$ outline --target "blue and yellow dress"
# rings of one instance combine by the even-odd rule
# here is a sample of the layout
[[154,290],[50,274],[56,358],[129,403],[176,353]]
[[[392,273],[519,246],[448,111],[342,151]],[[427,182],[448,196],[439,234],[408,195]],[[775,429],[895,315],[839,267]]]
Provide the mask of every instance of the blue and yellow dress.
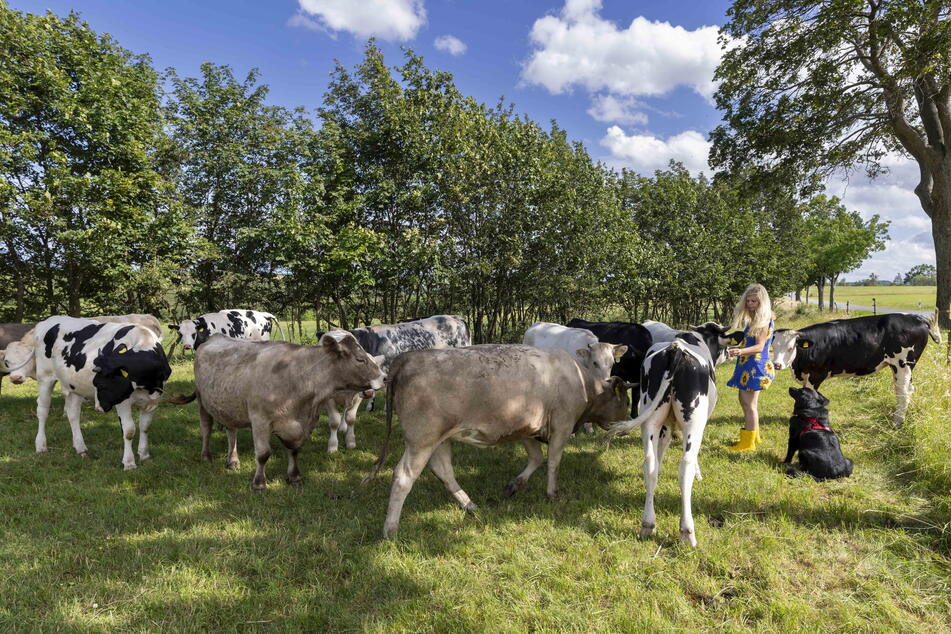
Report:
[[[774,324],[771,319],[768,328],[768,337],[761,353],[738,356],[734,373],[727,385],[741,390],[752,391],[765,390],[775,378],[775,369],[769,358],[769,350],[773,338]],[[744,341],[742,347],[750,347],[756,344],[756,338],[749,334],[750,325],[744,331]]]

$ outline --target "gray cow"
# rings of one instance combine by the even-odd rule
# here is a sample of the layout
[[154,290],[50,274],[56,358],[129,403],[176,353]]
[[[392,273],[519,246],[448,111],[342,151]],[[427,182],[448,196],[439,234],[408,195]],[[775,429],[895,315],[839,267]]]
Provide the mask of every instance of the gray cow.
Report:
[[456,440],[483,447],[521,439],[530,457],[524,470],[504,487],[509,496],[523,487],[532,473],[544,462],[540,444],[548,443],[548,498],[557,498],[557,471],[567,440],[583,421],[593,421],[606,428],[609,423],[627,419],[630,406],[627,384],[615,376],[605,381],[577,362],[575,356],[565,350],[515,345],[486,344],[457,349],[411,351],[400,356],[390,367],[386,404],[387,433],[382,454],[365,482],[376,473],[385,459],[395,410],[405,437],[405,452],[396,466],[384,528],[384,538],[396,534],[404,501],[427,462],[455,499],[468,512],[476,507],[456,481],[452,470],[450,441]]
[[[400,354],[411,350],[465,347],[472,344],[467,324],[462,317],[454,315],[437,315],[427,318],[390,324],[380,324],[357,328],[349,331],[369,354],[382,357],[381,367],[386,374],[390,365]],[[338,394],[325,404],[330,430],[328,453],[336,452],[338,448],[337,430],[346,432],[346,448],[351,449],[356,448],[355,423],[361,399],[359,394]],[[374,402],[371,395],[367,408],[371,412]]]
[[176,404],[188,403],[198,397],[203,459],[210,462],[209,438],[213,421],[222,424],[227,429],[229,448],[226,466],[234,470],[239,464],[236,446],[237,429],[251,427],[257,462],[257,469],[251,484],[253,490],[266,490],[265,464],[270,456],[270,438],[272,433],[277,435],[288,450],[288,482],[294,486],[303,483],[296,463],[299,450],[312,431],[320,405],[338,391],[368,392],[383,388],[383,375],[376,361],[366,353],[352,336],[325,334],[317,346],[306,346],[279,341],[261,342],[240,341],[216,333],[197,349],[194,361],[196,393],[170,400]]

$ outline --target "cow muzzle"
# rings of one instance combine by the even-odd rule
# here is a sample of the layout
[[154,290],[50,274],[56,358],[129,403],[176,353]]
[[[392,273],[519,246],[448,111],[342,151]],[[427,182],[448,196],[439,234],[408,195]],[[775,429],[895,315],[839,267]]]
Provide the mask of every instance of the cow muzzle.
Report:
[[784,364],[776,362],[774,362],[774,367],[777,371],[781,371],[785,368]]
[[361,391],[361,396],[365,399],[373,399],[375,395],[375,390],[373,389],[367,389],[362,392]]
[[26,381],[25,377],[21,376],[11,376],[10,379],[13,384],[18,385],[22,384]]

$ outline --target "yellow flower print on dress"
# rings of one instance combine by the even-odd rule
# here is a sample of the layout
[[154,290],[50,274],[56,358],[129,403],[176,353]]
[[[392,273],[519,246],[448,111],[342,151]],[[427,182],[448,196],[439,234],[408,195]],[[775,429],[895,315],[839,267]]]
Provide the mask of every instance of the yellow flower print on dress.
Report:
[[746,386],[749,381],[750,377],[750,373],[748,371],[744,371],[740,378],[740,385],[744,387]]
[[748,355],[740,355],[739,358],[739,363],[740,365],[744,365],[748,360]]
[[760,361],[762,357],[762,354],[760,353],[756,353],[753,360]]
[[760,380],[760,388],[764,389],[768,387],[771,383],[771,379],[767,376],[766,377],[762,377]]
[[769,374],[775,374],[775,370],[773,365],[771,361],[767,361],[765,365],[766,372]]

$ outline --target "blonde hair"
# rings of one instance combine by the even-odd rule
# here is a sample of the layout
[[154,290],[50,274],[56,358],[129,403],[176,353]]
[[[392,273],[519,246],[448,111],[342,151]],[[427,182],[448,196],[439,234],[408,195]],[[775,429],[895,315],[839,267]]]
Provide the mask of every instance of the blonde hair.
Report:
[[[735,330],[743,329],[749,324],[749,335],[754,337],[769,327],[770,321],[773,317],[770,298],[764,286],[757,283],[748,286],[735,306],[731,328]],[[746,299],[752,296],[758,297],[760,304],[754,314],[750,315],[746,309]]]

